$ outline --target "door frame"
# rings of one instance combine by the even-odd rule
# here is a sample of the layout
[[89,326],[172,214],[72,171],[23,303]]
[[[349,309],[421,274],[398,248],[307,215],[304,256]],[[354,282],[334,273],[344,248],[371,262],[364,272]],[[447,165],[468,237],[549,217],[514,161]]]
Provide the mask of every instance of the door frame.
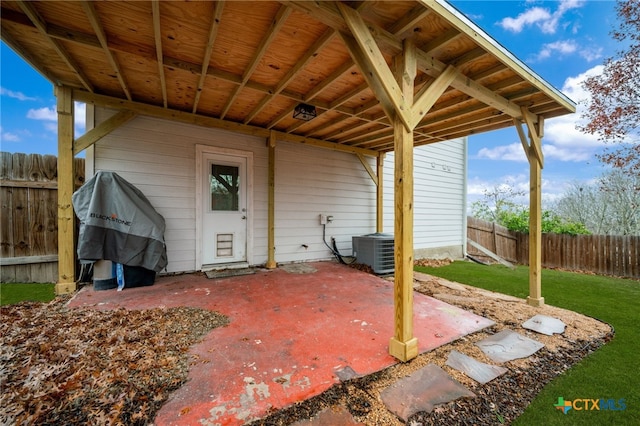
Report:
[[195,252],[195,264],[196,270],[203,270],[203,233],[204,229],[203,218],[203,209],[204,205],[203,194],[204,187],[203,168],[203,160],[208,155],[212,155],[238,157],[243,157],[246,161],[246,207],[247,211],[246,250],[246,261],[249,265],[253,264],[253,218],[254,214],[253,197],[254,188],[253,183],[254,170],[253,165],[253,152],[213,146],[196,144],[195,146],[196,150],[195,161],[195,187],[196,191],[195,196],[195,223],[195,239],[196,243]]

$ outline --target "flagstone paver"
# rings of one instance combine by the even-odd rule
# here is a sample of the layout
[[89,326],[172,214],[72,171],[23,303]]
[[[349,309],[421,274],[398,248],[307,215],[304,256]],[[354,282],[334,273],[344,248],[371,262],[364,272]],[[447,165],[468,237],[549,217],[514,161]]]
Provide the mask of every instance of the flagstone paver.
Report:
[[449,354],[446,365],[464,373],[469,377],[482,384],[484,384],[507,372],[507,368],[483,363],[473,358],[454,350]]
[[446,403],[464,397],[475,397],[475,394],[449,376],[445,371],[435,364],[429,364],[381,391],[381,397],[387,409],[405,421],[412,415],[420,411],[431,412],[436,405]]
[[522,327],[543,334],[548,335],[552,335],[556,333],[560,334],[564,332],[566,325],[560,320],[553,317],[548,316],[544,315],[536,315],[522,324]]
[[485,354],[495,362],[505,362],[520,358],[528,357],[536,352],[545,345],[532,339],[526,337],[512,330],[504,330],[475,343]]

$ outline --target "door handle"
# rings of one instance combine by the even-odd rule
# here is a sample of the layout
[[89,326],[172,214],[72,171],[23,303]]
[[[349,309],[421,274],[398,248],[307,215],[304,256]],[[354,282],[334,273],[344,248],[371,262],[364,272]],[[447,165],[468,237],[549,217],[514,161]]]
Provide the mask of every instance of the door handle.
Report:
[[246,220],[246,216],[242,216],[242,219],[245,220]]

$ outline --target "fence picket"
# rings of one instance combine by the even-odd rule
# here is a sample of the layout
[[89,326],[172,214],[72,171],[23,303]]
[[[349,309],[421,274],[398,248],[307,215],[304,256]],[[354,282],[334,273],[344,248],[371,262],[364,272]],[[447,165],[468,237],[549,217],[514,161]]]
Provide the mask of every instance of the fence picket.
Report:
[[[58,249],[57,220],[57,158],[52,155],[29,154],[0,152],[0,203],[1,207],[0,226],[0,256],[3,260],[32,258],[36,261],[16,264],[9,261],[1,266],[1,282],[55,282],[57,278],[57,262],[49,262],[39,263],[39,258],[57,254]],[[84,159],[77,157],[75,180],[78,187],[84,182]]]
[[[599,274],[633,278],[640,278],[640,236],[634,236],[572,235],[542,234],[542,263],[544,268],[558,268],[576,271],[586,271]],[[467,222],[469,238],[486,247],[498,246],[501,257],[514,263],[529,265],[528,234],[509,231],[498,226],[494,228],[491,223],[470,217]],[[489,260],[469,247],[469,254]]]

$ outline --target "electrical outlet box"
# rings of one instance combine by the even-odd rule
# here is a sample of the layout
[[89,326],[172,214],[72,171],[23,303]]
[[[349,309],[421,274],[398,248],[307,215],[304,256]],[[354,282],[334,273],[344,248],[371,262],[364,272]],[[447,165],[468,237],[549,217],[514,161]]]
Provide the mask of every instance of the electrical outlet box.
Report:
[[322,225],[326,225],[327,223],[327,215],[321,214],[319,215],[320,219],[320,224]]

